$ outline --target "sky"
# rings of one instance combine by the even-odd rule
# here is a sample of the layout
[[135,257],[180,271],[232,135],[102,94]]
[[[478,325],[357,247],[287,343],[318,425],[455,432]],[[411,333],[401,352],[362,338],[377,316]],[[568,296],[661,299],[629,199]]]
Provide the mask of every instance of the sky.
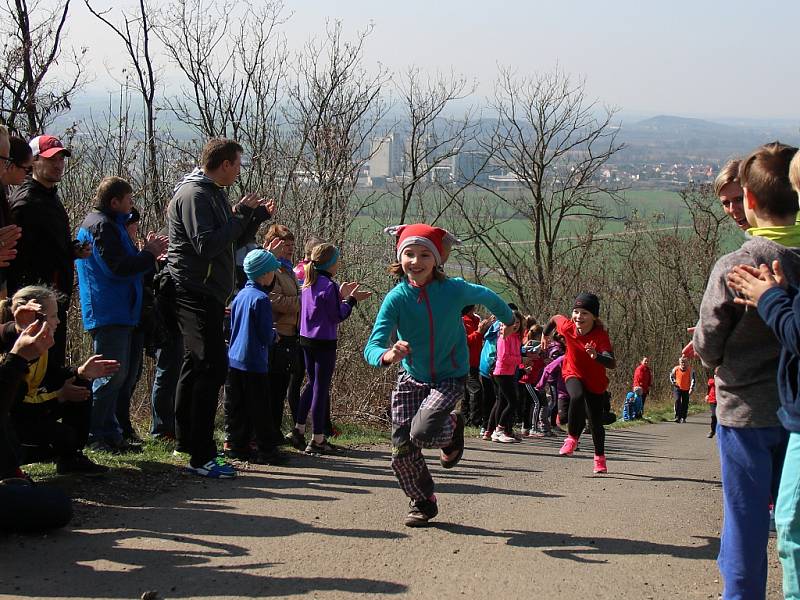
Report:
[[[664,114],[704,118],[800,119],[800,79],[798,75],[797,30],[800,26],[800,3],[795,0],[726,1],[704,0],[663,2],[620,0],[603,2],[584,0],[337,0],[286,0],[286,9],[293,14],[283,28],[290,49],[300,49],[312,36],[324,33],[326,21],[340,19],[347,33],[375,25],[366,45],[365,64],[371,69],[380,63],[396,73],[414,65],[431,72],[452,70],[478,82],[477,104],[491,93],[498,65],[511,66],[523,75],[552,70],[556,65],[574,77],[585,77],[587,95],[619,108],[623,114]],[[114,87],[108,71],[120,72],[122,44],[90,15],[82,1],[74,0],[68,39],[75,44],[88,46],[87,64],[94,77],[87,90],[98,93]],[[126,0],[92,0],[98,8],[125,6]]]

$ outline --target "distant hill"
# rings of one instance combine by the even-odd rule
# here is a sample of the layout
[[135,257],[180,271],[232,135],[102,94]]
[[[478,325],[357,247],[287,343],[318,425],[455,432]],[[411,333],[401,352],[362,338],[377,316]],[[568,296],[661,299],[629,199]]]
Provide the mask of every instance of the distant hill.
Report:
[[616,161],[647,160],[659,162],[678,161],[723,161],[730,157],[743,154],[764,143],[778,139],[786,143],[800,144],[800,136],[797,125],[741,125],[725,124],[708,120],[667,115],[662,115],[631,123],[622,123],[617,140],[626,143],[626,149],[616,157]]

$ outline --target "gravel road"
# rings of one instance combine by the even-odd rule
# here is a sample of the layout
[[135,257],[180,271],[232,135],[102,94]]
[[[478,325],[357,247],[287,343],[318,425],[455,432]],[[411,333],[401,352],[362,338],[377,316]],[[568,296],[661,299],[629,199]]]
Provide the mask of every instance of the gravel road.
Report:
[[[664,423],[608,432],[609,475],[593,477],[590,440],[573,458],[558,457],[559,440],[545,439],[504,446],[470,439],[463,463],[450,472],[433,466],[441,513],[430,528],[411,530],[402,525],[407,506],[388,465],[388,446],[348,451],[346,456],[315,458],[298,456],[285,468],[254,467],[232,481],[206,481],[186,474],[177,489],[134,506],[101,508],[73,528],[44,537],[8,537],[1,540],[0,598],[140,598],[147,590],[159,593],[152,598],[259,598],[263,597],[358,598],[528,598],[579,599],[717,598],[721,587],[715,562],[721,521],[721,492],[715,442],[706,438],[708,415],[699,415],[684,424]],[[780,572],[773,539],[770,545],[769,598],[780,598]]]

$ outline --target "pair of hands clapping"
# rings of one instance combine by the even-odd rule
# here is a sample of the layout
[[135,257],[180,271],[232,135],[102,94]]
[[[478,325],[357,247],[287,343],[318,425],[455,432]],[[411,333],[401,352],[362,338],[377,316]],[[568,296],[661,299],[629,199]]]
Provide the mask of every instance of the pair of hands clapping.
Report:
[[276,201],[273,199],[268,199],[253,193],[249,193],[244,195],[238,203],[234,207],[234,212],[240,212],[240,208],[244,207],[253,210],[254,210],[262,205],[270,216],[274,214],[276,209]]
[[358,302],[368,299],[372,294],[369,290],[361,289],[359,282],[345,282],[340,285],[340,293],[343,298],[351,296]]

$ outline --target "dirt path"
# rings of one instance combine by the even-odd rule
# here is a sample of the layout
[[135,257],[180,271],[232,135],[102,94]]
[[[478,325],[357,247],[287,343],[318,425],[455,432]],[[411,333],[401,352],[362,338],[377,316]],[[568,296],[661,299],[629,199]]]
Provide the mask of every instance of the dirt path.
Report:
[[[157,590],[160,598],[254,598],[258,597],[369,598],[383,597],[436,598],[716,598],[721,588],[715,561],[721,522],[719,468],[713,441],[705,438],[707,417],[701,414],[684,425],[668,423],[608,433],[609,475],[592,477],[590,443],[573,458],[557,457],[557,440],[536,440],[505,446],[470,440],[463,464],[449,473],[434,467],[441,512],[434,528],[411,530],[402,526],[406,505],[388,467],[388,447],[351,452],[345,457],[314,459],[299,456],[288,468],[257,468],[232,481],[206,481],[186,475],[178,490],[152,499],[139,507],[104,507],[92,521],[44,538],[11,537],[0,540],[0,598],[139,598],[144,591]],[[780,577],[773,539],[770,557],[770,597],[780,597]]]

